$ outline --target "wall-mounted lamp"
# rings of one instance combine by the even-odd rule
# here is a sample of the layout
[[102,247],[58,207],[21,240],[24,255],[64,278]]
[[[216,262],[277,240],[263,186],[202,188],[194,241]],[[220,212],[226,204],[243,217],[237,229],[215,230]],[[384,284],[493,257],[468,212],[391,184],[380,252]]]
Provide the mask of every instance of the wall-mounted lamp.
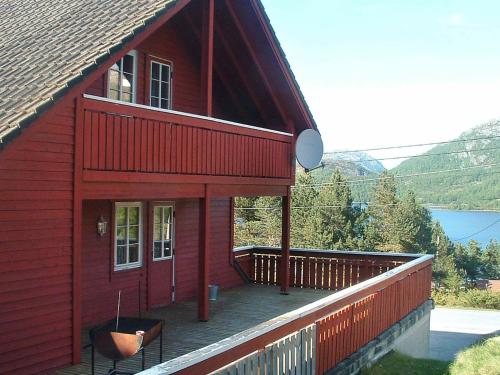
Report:
[[107,230],[108,223],[102,215],[101,215],[98,220],[97,223],[97,231],[98,235],[103,236],[106,234]]

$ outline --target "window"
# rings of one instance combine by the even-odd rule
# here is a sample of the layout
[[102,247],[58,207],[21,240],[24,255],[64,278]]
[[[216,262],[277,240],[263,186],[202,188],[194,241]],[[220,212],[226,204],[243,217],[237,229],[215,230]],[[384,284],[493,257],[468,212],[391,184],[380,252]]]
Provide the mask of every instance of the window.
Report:
[[158,260],[167,259],[172,257],[173,239],[173,206],[157,206],[154,208],[153,251],[153,259]]
[[141,252],[141,235],[142,231],[141,204],[137,202],[128,203],[116,203],[115,208],[115,270],[119,270],[131,268],[140,267],[142,259]]
[[136,67],[137,55],[136,51],[131,51],[117,62],[109,69],[108,77],[108,97],[112,99],[133,103],[135,102]]
[[151,61],[150,78],[150,106],[165,109],[171,109],[171,64],[160,63],[155,61]]

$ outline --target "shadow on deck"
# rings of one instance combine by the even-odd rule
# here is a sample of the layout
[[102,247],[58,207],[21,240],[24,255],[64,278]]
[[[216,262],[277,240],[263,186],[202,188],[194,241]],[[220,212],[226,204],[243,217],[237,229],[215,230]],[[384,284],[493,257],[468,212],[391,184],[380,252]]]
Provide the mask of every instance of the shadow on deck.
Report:
[[[167,361],[216,342],[278,316],[313,302],[333,293],[333,291],[295,288],[291,288],[289,295],[280,295],[279,287],[254,284],[226,290],[219,293],[218,300],[210,303],[210,322],[198,322],[197,317],[197,305],[196,301],[177,303],[166,307],[155,309],[145,314],[145,317],[164,319],[165,325],[163,332],[163,361]],[[59,375],[78,375],[91,374],[90,348],[82,351],[82,363],[55,372]],[[146,348],[146,368],[150,367],[159,363],[159,340],[157,339]],[[141,370],[141,357],[139,353],[134,357],[118,363],[117,368],[124,371],[137,372]],[[112,362],[96,353],[96,375],[106,374],[112,366]],[[89,342],[88,332],[83,332],[83,346]]]

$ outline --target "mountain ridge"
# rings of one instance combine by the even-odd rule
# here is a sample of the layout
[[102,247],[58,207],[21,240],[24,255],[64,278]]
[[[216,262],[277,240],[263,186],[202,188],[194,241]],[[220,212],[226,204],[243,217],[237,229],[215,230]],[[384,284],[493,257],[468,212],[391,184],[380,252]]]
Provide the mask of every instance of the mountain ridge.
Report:
[[500,210],[500,119],[495,119],[473,127],[448,143],[437,145],[421,155],[430,155],[425,157],[420,156],[407,159],[396,167],[390,170],[393,174],[400,175],[416,174],[453,169],[460,169],[456,171],[418,176],[405,179],[401,185],[401,191],[413,190],[422,203],[460,209],[487,209]]
[[337,168],[345,177],[358,177],[365,176],[373,177],[383,172],[386,168],[380,162],[364,152],[359,151],[355,152],[347,151],[324,152],[322,162],[324,166],[313,171],[313,175],[320,183],[328,180],[333,173]]

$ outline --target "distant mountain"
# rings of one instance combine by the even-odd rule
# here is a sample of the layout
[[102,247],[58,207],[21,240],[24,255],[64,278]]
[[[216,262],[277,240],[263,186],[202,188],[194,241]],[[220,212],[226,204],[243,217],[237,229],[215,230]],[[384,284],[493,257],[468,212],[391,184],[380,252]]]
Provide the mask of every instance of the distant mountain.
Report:
[[[500,120],[494,120],[473,128],[463,133],[451,143],[436,146],[423,155],[440,154],[431,156],[412,157],[390,171],[397,175],[417,174],[454,169],[462,169],[445,173],[428,174],[400,179],[406,183],[400,185],[402,190],[412,189],[423,203],[448,206],[464,209],[500,209]],[[496,166],[482,167],[488,164],[497,164]],[[462,140],[472,140],[466,142]]]
[[[331,153],[325,153],[323,157],[324,168],[317,169],[311,172],[318,183],[327,182],[337,168],[347,179],[360,180],[364,178],[372,178],[376,177],[385,170],[383,165],[368,154],[363,152],[345,152],[340,151]],[[353,200],[358,202],[360,201],[364,202],[369,201],[373,184],[354,183],[350,185],[352,193]]]
[[339,169],[341,173],[348,177],[376,176],[385,170],[383,165],[368,154],[363,152],[347,152],[337,151],[339,152],[325,153],[322,160],[325,166],[312,172],[315,177],[321,182],[327,181],[336,169]]

